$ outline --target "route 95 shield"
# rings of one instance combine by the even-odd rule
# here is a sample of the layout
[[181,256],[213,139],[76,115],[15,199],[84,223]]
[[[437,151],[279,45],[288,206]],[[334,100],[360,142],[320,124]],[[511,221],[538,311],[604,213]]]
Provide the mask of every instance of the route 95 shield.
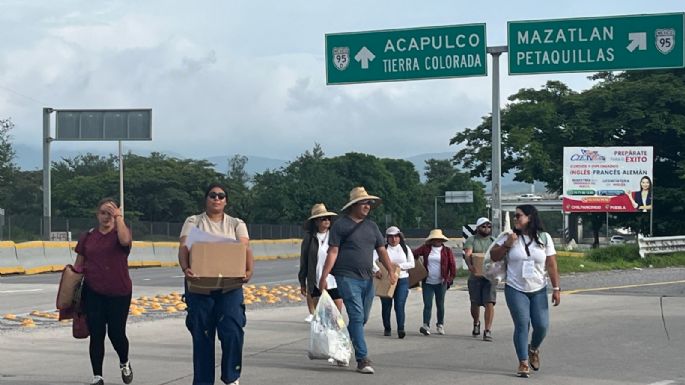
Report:
[[341,71],[345,70],[349,64],[349,47],[333,47],[333,62],[336,68]]
[[672,50],[675,45],[675,29],[656,29],[655,34],[655,43],[658,50],[663,54],[668,54]]

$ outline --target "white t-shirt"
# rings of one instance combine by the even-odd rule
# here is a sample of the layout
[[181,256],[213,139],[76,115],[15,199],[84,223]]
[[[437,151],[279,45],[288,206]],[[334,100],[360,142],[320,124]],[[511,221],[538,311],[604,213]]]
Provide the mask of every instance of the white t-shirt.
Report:
[[[407,270],[411,269],[415,267],[415,262],[413,254],[410,248],[407,246],[407,254],[405,255],[402,245],[398,244],[394,246],[388,245],[387,250],[391,263],[399,265],[400,269],[400,273],[398,277],[400,279],[409,277]],[[375,249],[373,253],[374,260],[373,273],[379,271],[378,262],[379,257]]]
[[[545,233],[544,237],[547,242],[542,246],[538,244],[529,237],[524,235],[519,235],[517,240],[509,251],[506,258],[507,264],[507,271],[506,284],[519,291],[528,293],[538,291],[542,289],[546,286],[546,257],[556,254],[553,242],[549,234]],[[532,276],[528,278],[523,278],[523,271],[525,262],[531,260],[534,262]],[[507,234],[498,238],[496,242],[498,245],[502,246],[506,240]],[[528,246],[530,257],[526,252],[524,241]]]
[[[329,230],[324,233],[317,232],[316,236],[318,244],[317,264],[316,269],[316,284],[317,288],[318,288],[323,269],[326,259],[329,246],[328,242]],[[335,278],[332,274],[329,274],[327,278],[327,285],[328,289],[332,289],[337,288],[337,284]]]
[[432,246],[430,252],[428,256],[428,275],[425,283],[432,284],[442,284],[441,267],[441,256],[442,246],[436,247]]

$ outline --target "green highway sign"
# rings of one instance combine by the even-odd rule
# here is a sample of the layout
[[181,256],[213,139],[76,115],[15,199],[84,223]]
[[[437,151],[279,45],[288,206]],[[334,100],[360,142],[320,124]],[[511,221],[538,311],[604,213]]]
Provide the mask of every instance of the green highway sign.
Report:
[[327,84],[336,84],[460,77],[487,75],[486,39],[486,24],[473,24],[376,31],[325,34],[325,48]]
[[647,69],[682,68],[684,65],[684,13],[618,16],[612,17],[525,21],[508,22],[509,75],[519,74]]

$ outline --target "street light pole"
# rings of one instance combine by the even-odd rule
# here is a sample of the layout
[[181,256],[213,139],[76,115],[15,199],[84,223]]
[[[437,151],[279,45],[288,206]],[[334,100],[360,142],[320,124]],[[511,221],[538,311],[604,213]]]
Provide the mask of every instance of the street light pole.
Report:
[[437,199],[439,198],[443,198],[446,196],[444,195],[442,196],[435,196],[434,203],[434,228],[438,229],[437,204]]

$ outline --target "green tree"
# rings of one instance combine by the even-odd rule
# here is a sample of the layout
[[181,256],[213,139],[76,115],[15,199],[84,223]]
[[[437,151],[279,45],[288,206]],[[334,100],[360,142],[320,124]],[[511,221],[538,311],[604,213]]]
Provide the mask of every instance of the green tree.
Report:
[[13,185],[18,168],[14,162],[15,152],[11,143],[11,136],[10,131],[15,127],[10,117],[5,119],[0,119],[0,186],[4,186],[0,191],[0,207],[6,208],[11,203],[8,198],[11,194],[9,187]]
[[[685,162],[682,150],[685,146],[685,69],[662,71],[630,71],[615,75],[600,73],[592,76],[598,83],[590,89],[579,93],[574,92],[561,82],[551,81],[539,90],[523,89],[509,97],[510,104],[502,110],[502,143],[503,151],[502,172],[514,172],[516,180],[527,182],[538,180],[545,183],[548,191],[560,192],[562,187],[563,146],[653,146],[655,151],[654,168],[654,217],[656,234],[672,234],[685,232],[685,196],[682,192],[682,185],[685,178]],[[476,129],[469,128],[455,135],[450,143],[466,143],[465,147],[454,156],[454,162],[461,164],[474,176],[487,176],[490,168],[490,120],[488,116]],[[618,215],[620,223],[644,229],[644,218],[638,214]],[[588,220],[592,222],[596,243],[602,221],[590,216]]]
[[228,160],[228,169],[226,177],[226,186],[229,197],[228,212],[233,215],[246,220],[250,217],[251,205],[251,199],[249,186],[251,179],[245,168],[249,157],[237,154]]

